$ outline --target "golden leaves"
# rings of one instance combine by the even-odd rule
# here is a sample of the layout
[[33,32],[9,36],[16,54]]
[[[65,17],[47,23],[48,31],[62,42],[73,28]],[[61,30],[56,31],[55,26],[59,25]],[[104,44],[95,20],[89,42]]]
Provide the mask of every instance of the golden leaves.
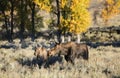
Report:
[[[89,26],[90,26],[91,22],[91,18],[90,14],[87,9],[89,6],[90,0],[58,0],[60,1],[59,3],[60,7],[59,5],[60,8],[59,8],[61,12],[60,20],[60,24],[59,28],[65,33],[66,32],[71,32],[76,34],[86,31]],[[50,0],[34,0],[34,2],[38,5],[39,5],[40,8],[49,12],[52,10]]]
[[60,4],[61,8],[64,8],[67,3],[67,0],[60,0]]
[[106,0],[107,4],[110,5],[114,4],[115,3],[114,0]]
[[107,23],[108,19],[120,13],[120,8],[119,10],[120,6],[120,0],[106,0],[105,7],[102,11],[102,17],[105,23]]
[[91,18],[90,14],[87,9],[89,5],[90,0],[72,0],[71,3],[70,8],[69,6],[70,12],[69,14],[68,12],[69,16],[70,17],[66,18],[61,17],[61,25],[62,23],[61,28],[65,28],[63,27],[67,28],[68,31],[76,34],[80,33],[85,32],[90,25],[91,23]]
[[50,0],[34,0],[35,3],[39,6],[41,10],[46,10],[44,11],[50,12],[51,11],[51,7]]

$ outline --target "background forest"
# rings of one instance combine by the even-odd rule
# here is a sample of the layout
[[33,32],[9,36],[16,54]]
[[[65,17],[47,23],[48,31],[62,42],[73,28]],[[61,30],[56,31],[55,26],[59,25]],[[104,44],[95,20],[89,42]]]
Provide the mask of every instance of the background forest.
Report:
[[[59,35],[61,34],[66,35],[64,34],[69,33],[76,34],[85,33],[89,27],[102,27],[115,26],[119,26],[119,17],[120,17],[119,13],[120,1],[118,0],[88,0],[86,1],[84,0],[78,3],[77,0],[72,3],[68,0],[58,1],[60,0],[43,0],[45,1],[37,0],[8,0],[0,0],[0,40],[8,40],[9,42],[13,42],[13,39],[18,38],[20,39],[20,42],[24,40],[24,39],[28,37],[31,38],[32,41],[34,41],[34,39],[38,37],[39,33],[43,30],[48,30],[52,31],[48,34],[50,35],[51,32],[56,31],[58,36],[58,38],[60,38]],[[87,3],[87,7],[86,5]]]

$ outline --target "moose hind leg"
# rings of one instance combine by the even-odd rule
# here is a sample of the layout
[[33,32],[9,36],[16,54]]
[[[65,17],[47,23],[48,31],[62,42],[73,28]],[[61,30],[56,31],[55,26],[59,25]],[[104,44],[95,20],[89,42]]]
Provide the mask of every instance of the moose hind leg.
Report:
[[65,55],[65,60],[68,62],[70,60],[68,56],[69,55]]
[[74,65],[74,58],[70,58],[70,62]]
[[83,59],[88,60],[89,55],[87,50],[85,53],[84,51],[83,58]]
[[74,66],[74,58],[69,57],[71,56],[65,55],[65,60],[68,62],[72,63]]

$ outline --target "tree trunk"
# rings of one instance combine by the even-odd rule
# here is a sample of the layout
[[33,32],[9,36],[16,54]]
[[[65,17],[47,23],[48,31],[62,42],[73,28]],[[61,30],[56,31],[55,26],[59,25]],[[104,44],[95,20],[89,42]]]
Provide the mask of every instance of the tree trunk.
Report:
[[79,45],[80,41],[80,34],[77,34],[77,42]]
[[20,41],[21,43],[24,39],[24,34],[23,36],[24,30],[24,23],[21,19],[20,31]]
[[58,44],[59,43],[61,43],[61,33],[62,33],[60,29],[59,28],[57,35]]
[[68,42],[71,42],[71,36],[69,34],[68,38]]
[[35,21],[34,23],[35,19],[34,21],[35,11],[35,4],[33,2],[32,6],[34,7],[31,8],[32,12],[32,35],[31,40],[34,41],[35,37]]
[[63,34],[61,37],[61,43],[64,43],[65,42],[65,38]]
[[10,34],[11,32],[10,37],[10,42],[13,42],[13,26],[14,28],[13,23],[13,17],[14,7],[13,3],[14,4],[12,0],[10,1],[11,3],[11,14],[10,12],[11,16],[11,25],[10,23],[11,27],[11,31]]
[[7,36],[6,34],[8,42],[10,42],[10,30],[8,28],[7,22],[8,24],[7,19],[7,18],[4,11],[2,11],[4,18],[5,26],[7,34]]
[[[61,25],[60,24],[60,9],[59,0],[56,0],[57,12],[57,26]],[[61,43],[61,30],[59,28],[58,31],[57,38],[59,43]]]
[[23,12],[24,14],[23,10],[24,12],[23,8],[24,10],[23,0],[21,0],[21,9],[20,7],[21,13],[20,18],[21,18],[20,31],[20,42],[23,42],[24,38],[24,34],[23,36],[24,30],[24,16]]
[[56,5],[57,3],[56,7],[57,5],[57,26],[61,25],[60,24],[60,9],[59,0],[56,0]]

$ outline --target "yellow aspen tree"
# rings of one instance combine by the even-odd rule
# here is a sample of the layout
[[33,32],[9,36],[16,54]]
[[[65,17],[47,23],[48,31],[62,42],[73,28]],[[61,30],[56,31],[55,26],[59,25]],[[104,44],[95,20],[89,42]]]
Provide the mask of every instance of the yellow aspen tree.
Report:
[[[59,26],[60,26],[61,22],[60,23],[60,18],[62,9],[66,6],[66,2],[69,0],[34,0],[35,3],[39,6],[41,10],[46,10],[44,11],[50,12],[56,14],[57,18],[57,22],[58,30],[60,30],[60,32],[62,31],[65,29],[61,28],[63,29],[61,30]],[[60,40],[60,33],[58,37],[59,37]],[[59,43],[61,40],[59,41],[58,39]]]
[[[61,22],[59,26],[58,26],[60,30],[62,30],[61,40],[63,40],[60,42],[64,43],[64,38],[65,32],[66,34],[69,30],[68,29],[68,25],[69,21],[68,23],[69,19],[68,19],[70,16],[70,12],[71,14],[70,9],[70,1],[72,0],[61,0],[60,3],[61,14],[60,18],[60,22]],[[69,35],[68,39],[69,37],[69,41],[71,41],[71,37]]]
[[90,0],[71,0],[70,2],[69,0],[67,4],[66,2],[66,6],[64,6],[63,10],[67,11],[66,12],[64,17],[64,15],[61,16],[61,29],[62,27],[65,31],[70,32],[76,34],[77,34],[78,38],[77,42],[79,43],[80,41],[80,33],[85,32],[90,25],[91,23],[91,17],[89,11],[86,9],[90,6],[89,5]]
[[36,4],[40,7],[41,10],[46,10],[44,11],[50,12],[51,10],[51,1],[49,0],[33,0],[35,3]]
[[[89,7],[89,4],[90,0],[56,0],[56,4],[57,3],[60,5],[58,6],[57,6],[59,10],[57,13],[59,12],[60,14],[59,13],[60,17],[60,23],[58,27],[61,31],[62,29],[62,33],[70,32],[75,34],[79,34],[86,31],[89,26],[90,26],[91,22],[91,17],[89,12],[87,8]],[[34,2],[38,5],[39,5],[40,8],[44,10],[49,11],[53,10],[53,8],[51,2],[53,0],[34,0]],[[81,39],[78,39],[78,43],[80,40]]]
[[112,17],[120,13],[120,0],[105,0],[105,4],[103,9],[102,12],[102,16],[103,20],[107,26],[107,24],[108,20]]

